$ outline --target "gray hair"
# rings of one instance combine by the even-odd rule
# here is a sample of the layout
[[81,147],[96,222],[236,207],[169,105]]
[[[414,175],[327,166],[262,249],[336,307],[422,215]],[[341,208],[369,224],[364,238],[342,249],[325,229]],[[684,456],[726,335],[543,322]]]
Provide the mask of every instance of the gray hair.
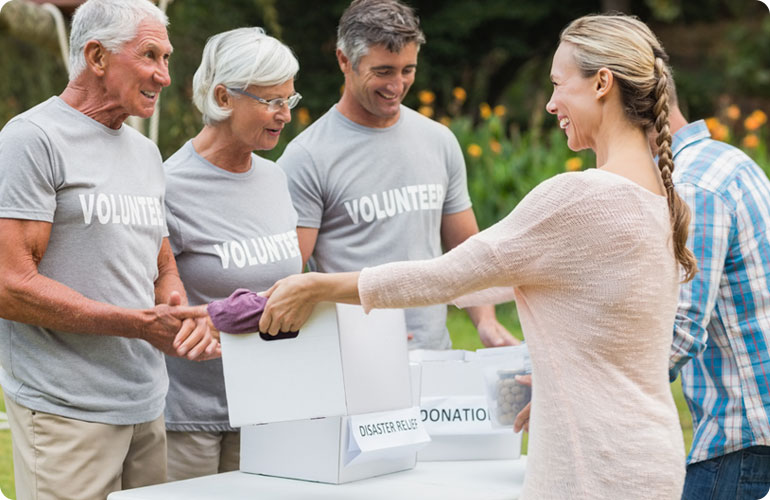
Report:
[[299,64],[291,49],[277,39],[267,35],[261,27],[245,27],[221,33],[209,38],[204,48],[201,63],[193,78],[193,102],[202,114],[204,123],[209,126],[226,119],[230,116],[230,111],[219,106],[215,97],[215,90],[218,85],[244,90],[250,85],[265,86],[279,85],[295,77],[299,69]]
[[78,77],[86,67],[84,51],[86,44],[92,40],[99,41],[110,53],[117,53],[123,44],[133,39],[136,35],[139,25],[146,20],[156,21],[164,26],[168,26],[168,18],[162,11],[148,0],[89,0],[77,8],[73,17],[70,37],[69,70],[69,76],[70,82]]
[[405,45],[411,43],[415,43],[419,46],[425,43],[425,37],[419,26],[419,19],[412,8],[396,0],[355,0],[345,11],[340,20],[337,33],[337,48],[351,61],[353,69],[357,70],[361,58],[368,53],[369,48],[376,45],[382,45],[392,52],[400,52]]

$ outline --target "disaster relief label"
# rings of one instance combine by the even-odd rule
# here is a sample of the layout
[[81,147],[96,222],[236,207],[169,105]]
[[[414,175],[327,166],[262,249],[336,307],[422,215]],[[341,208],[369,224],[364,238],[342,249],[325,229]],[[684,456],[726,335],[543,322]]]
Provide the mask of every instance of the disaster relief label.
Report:
[[362,437],[399,432],[405,432],[417,429],[419,425],[419,422],[417,418],[411,418],[407,420],[402,419],[392,420],[388,420],[371,424],[367,424],[359,425],[358,428],[359,435]]
[[428,443],[430,439],[419,417],[420,408],[415,407],[391,411],[348,416],[348,445],[345,458],[345,465],[383,458],[392,459],[409,456]]
[[430,435],[453,435],[482,434],[496,431],[492,426],[489,416],[487,398],[483,396],[447,396],[443,397],[421,397],[421,408],[420,412],[421,420]]

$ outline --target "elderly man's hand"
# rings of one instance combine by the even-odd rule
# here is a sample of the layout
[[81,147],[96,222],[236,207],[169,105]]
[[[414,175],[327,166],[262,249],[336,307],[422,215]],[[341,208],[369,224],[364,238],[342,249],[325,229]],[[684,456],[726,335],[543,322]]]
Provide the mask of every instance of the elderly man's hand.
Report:
[[221,348],[217,339],[212,334],[208,324],[208,316],[205,305],[192,307],[181,306],[181,296],[174,291],[170,296],[168,304],[159,304],[149,311],[152,317],[149,327],[145,329],[142,337],[167,355],[186,358],[192,360],[202,360],[211,359],[221,356]]

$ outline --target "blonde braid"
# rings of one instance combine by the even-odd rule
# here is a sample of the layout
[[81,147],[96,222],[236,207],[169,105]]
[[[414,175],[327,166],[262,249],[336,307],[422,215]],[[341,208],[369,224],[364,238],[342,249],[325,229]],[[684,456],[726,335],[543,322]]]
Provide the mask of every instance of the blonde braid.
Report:
[[668,76],[665,69],[665,64],[662,58],[656,56],[655,63],[655,74],[657,78],[657,83],[655,89],[655,96],[656,100],[653,109],[655,120],[654,125],[658,135],[656,139],[656,143],[658,147],[658,164],[669,201],[674,191],[674,187],[672,178],[672,174],[674,167],[672,149],[672,137],[670,132],[669,119],[669,108],[667,87],[668,85]]
[[690,217],[690,212],[689,208],[675,191],[672,176],[674,166],[672,148],[672,138],[669,123],[669,115],[668,74],[665,63],[662,58],[656,56],[654,66],[655,76],[657,80],[655,88],[655,102],[653,109],[655,118],[654,125],[658,134],[656,141],[658,148],[658,164],[667,197],[671,222],[675,256],[682,266],[685,272],[684,281],[690,281],[698,271],[697,262],[691,250],[686,246]]

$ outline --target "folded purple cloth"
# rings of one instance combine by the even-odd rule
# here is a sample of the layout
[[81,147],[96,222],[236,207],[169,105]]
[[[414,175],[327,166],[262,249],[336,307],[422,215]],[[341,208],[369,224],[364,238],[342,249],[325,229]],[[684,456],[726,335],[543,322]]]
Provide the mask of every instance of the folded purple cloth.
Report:
[[233,334],[252,333],[259,331],[258,325],[268,299],[249,290],[241,288],[232,293],[228,298],[214,301],[207,306],[207,310],[214,326],[220,331]]

